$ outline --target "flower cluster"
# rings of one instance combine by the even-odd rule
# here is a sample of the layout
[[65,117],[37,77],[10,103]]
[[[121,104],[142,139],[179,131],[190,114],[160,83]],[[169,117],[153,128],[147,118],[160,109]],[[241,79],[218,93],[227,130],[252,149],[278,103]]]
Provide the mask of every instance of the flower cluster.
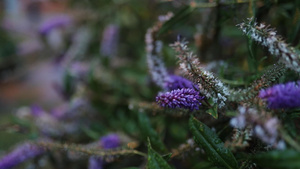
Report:
[[183,88],[183,89],[172,90],[171,92],[161,93],[156,97],[156,101],[159,105],[163,107],[176,108],[183,108],[193,110],[195,109],[198,110],[200,105],[201,105],[201,100],[203,99],[196,90],[187,88]]
[[279,121],[276,117],[272,117],[264,111],[260,112],[259,113],[257,109],[243,106],[238,107],[239,115],[231,119],[230,124],[234,127],[239,129],[243,129],[247,127],[253,128],[252,129],[253,134],[259,138],[264,142],[273,146],[279,149],[283,149],[285,147],[283,141],[278,141],[278,134],[277,130],[279,126]]
[[289,82],[285,84],[281,84],[275,85],[269,88],[261,90],[259,94],[259,97],[266,100],[268,104],[268,107],[272,109],[291,108],[295,108],[300,107],[300,81],[296,81],[298,82]]
[[295,49],[287,44],[277,35],[275,30],[270,28],[264,24],[263,23],[259,24],[254,21],[253,18],[250,18],[248,23],[245,22],[238,25],[243,32],[257,42],[268,48],[268,50],[271,54],[276,56],[279,57],[280,61],[284,63],[287,67],[299,73],[300,73],[300,58]]
[[35,145],[29,143],[25,143],[25,144],[19,146],[13,151],[0,159],[0,168],[3,169],[8,169],[12,168],[21,163],[27,160],[38,156],[44,153],[45,151],[44,149]]
[[180,67],[190,78],[194,80],[194,84],[195,83],[199,86],[199,90],[201,94],[208,98],[212,98],[213,102],[218,105],[219,108],[222,108],[224,106],[227,99],[229,95],[229,89],[218,79],[210,72],[209,71],[205,71],[201,66],[199,60],[194,56],[192,52],[189,52],[189,48],[187,46],[187,42],[178,40],[174,44],[170,45],[177,53],[177,57],[179,58],[180,62]]

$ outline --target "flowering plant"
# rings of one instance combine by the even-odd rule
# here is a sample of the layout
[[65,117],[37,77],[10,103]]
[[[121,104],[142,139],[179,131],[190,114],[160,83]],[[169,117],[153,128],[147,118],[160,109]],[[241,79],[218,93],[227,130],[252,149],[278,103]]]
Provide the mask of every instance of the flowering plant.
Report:
[[[0,169],[21,168],[43,168],[47,169],[86,168],[92,169],[111,168],[138,169],[204,168],[250,169],[261,168],[300,168],[299,112],[300,108],[300,40],[300,9],[298,0],[281,1],[261,0],[232,1],[224,0],[196,1],[166,0],[145,0],[83,1],[69,0],[58,2],[44,0],[28,2],[8,1],[0,2],[0,8],[4,7],[0,32],[0,100],[1,110],[10,110],[14,112],[1,114],[0,123]],[[17,91],[22,92],[18,98],[10,96]]]

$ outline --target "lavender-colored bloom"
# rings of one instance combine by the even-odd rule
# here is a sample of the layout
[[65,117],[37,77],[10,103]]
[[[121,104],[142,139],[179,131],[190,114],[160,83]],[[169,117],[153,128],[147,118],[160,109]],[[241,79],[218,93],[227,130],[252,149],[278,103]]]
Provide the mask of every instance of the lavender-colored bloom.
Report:
[[291,108],[295,108],[300,107],[300,81],[296,82],[290,82],[285,84],[281,84],[275,85],[269,88],[261,90],[259,94],[259,97],[263,99],[267,100],[268,106],[268,107],[272,109]]
[[[116,134],[111,134],[101,137],[100,141],[100,145],[104,148],[102,149],[111,149],[119,147],[121,143],[120,137]],[[104,164],[104,162],[102,158],[94,157],[90,157],[89,160],[89,169],[102,169]]]
[[110,25],[109,25],[104,29],[102,37],[100,53],[105,56],[111,56],[115,55],[117,50],[119,37],[119,27],[116,25],[112,25],[114,24]]
[[13,151],[0,159],[0,168],[3,169],[8,169],[12,168],[21,163],[27,160],[35,157],[40,155],[44,153],[46,151],[42,148],[28,143],[24,143],[26,144],[21,145],[18,147]]
[[58,16],[52,17],[43,22],[40,26],[39,31],[42,34],[46,34],[48,33],[55,28],[62,27],[64,27],[71,24],[72,20],[69,16],[65,15],[60,15],[62,16]]
[[106,136],[103,136],[100,141],[101,145],[104,149],[110,149],[115,148],[119,146],[120,146],[121,141],[120,138],[117,134],[110,134]]
[[156,97],[156,103],[157,101],[159,105],[163,107],[176,108],[183,108],[193,110],[195,109],[198,110],[201,103],[200,101],[204,98],[199,95],[199,92],[193,89],[184,88],[182,89],[172,90],[171,92],[161,93]]
[[44,113],[43,109],[39,106],[38,105],[35,105],[31,106],[31,114],[36,117],[37,117],[43,114]]
[[166,80],[165,84],[165,88],[168,90],[173,90],[177,89],[188,88],[193,89],[199,87],[195,85],[194,86],[193,82],[192,82],[187,79],[180,76],[174,75],[170,75],[168,79],[169,80]]
[[102,169],[104,164],[104,161],[102,159],[95,157],[90,157],[89,159],[88,168],[91,169]]

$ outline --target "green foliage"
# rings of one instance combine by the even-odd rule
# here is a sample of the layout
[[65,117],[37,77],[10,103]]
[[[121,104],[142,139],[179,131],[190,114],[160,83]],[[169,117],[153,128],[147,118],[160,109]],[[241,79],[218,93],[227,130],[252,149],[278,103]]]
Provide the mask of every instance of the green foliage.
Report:
[[142,134],[144,139],[149,138],[155,148],[159,150],[161,152],[166,152],[167,150],[164,144],[161,140],[161,139],[158,134],[152,127],[149,119],[145,113],[141,112],[139,112],[138,115],[139,126],[141,130],[141,134]]
[[150,139],[148,139],[148,161],[147,168],[150,169],[171,169],[171,168],[168,163],[164,160],[164,158],[160,156],[157,152],[153,150],[151,146]]
[[189,126],[192,133],[197,144],[202,148],[203,148],[208,158],[214,165],[230,169],[237,169],[238,167],[237,161],[233,155],[230,150],[224,147],[224,144],[215,132],[214,132],[208,127],[204,124],[193,117],[191,117],[189,121]]
[[256,154],[258,155],[253,156],[253,161],[259,165],[259,166],[267,168],[282,169],[296,169],[300,168],[300,152],[294,150],[286,149],[288,150],[280,151],[272,151],[264,153]]
[[158,36],[159,36],[166,33],[170,30],[178,27],[183,25],[186,21],[187,22],[188,17],[190,16],[195,9],[194,7],[190,6],[184,6],[186,7],[182,7],[182,9],[177,12],[170,20],[163,24],[162,28],[159,31],[157,35]]
[[264,70],[262,75],[251,84],[250,85],[248,88],[244,89],[240,89],[235,91],[233,89],[231,92],[231,96],[230,94],[229,100],[238,102],[250,100],[257,96],[257,95],[261,89],[263,89],[269,87],[281,77],[283,76],[283,75],[286,71],[286,69],[283,64],[277,64],[270,66]]

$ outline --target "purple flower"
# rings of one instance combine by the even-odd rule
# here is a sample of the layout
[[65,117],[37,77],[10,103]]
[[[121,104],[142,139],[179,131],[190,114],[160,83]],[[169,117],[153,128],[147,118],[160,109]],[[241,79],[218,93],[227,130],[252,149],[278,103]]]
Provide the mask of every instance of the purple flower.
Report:
[[26,144],[21,145],[18,147],[13,151],[0,159],[0,168],[3,169],[8,169],[12,168],[20,163],[21,163],[27,160],[35,157],[40,155],[44,153],[46,151],[42,148],[28,143],[24,143]]
[[31,105],[31,114],[36,117],[37,117],[43,114],[44,112],[44,111],[41,107],[37,105],[33,105],[32,107]]
[[174,75],[170,75],[168,79],[167,81],[166,79],[165,85],[164,83],[166,89],[169,90],[173,90],[177,89],[188,88],[193,89],[198,87],[192,83],[194,82],[192,82],[187,79],[180,76]]
[[199,95],[198,91],[197,91],[193,89],[184,88],[182,89],[172,90],[171,92],[161,93],[156,97],[156,103],[157,101],[159,105],[163,107],[176,108],[183,108],[193,110],[195,109],[198,110],[201,103],[200,101],[204,98],[203,97]]
[[259,97],[263,99],[267,100],[268,106],[268,107],[272,109],[291,108],[295,108],[300,107],[300,81],[296,81],[298,82],[289,82],[285,84],[281,84],[275,85],[269,88],[261,90],[259,94]]
[[111,25],[106,26],[106,27],[103,32],[101,44],[100,53],[105,56],[111,56],[115,55],[117,50],[119,37],[119,27],[116,25],[111,24]]
[[[116,134],[111,134],[101,137],[100,141],[100,145],[104,148],[102,149],[111,149],[119,147],[121,143],[120,137]],[[89,169],[102,169],[104,164],[104,162],[102,158],[96,157],[90,157],[89,160]]]
[[58,16],[52,17],[48,19],[41,24],[39,28],[39,32],[42,34],[46,34],[48,33],[55,28],[62,27],[64,27],[71,24],[72,20],[69,16],[65,15],[60,15],[62,16]]
[[104,164],[104,161],[102,159],[95,157],[90,157],[89,159],[89,163],[87,164],[89,164],[88,168],[91,169],[102,169]]
[[104,149],[110,149],[115,148],[119,146],[120,146],[121,141],[119,136],[116,134],[108,134],[110,135],[104,136],[102,137],[100,141],[101,144]]

